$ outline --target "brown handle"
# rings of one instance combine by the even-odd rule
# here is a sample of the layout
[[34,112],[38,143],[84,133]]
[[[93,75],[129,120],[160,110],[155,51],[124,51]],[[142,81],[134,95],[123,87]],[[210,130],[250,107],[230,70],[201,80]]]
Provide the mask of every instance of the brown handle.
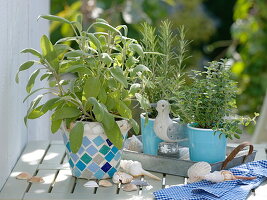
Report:
[[249,146],[249,150],[248,154],[244,157],[243,162],[244,163],[247,158],[251,153],[252,155],[252,153],[254,149],[253,145],[249,142],[244,142],[242,143],[235,148],[228,156],[223,163],[221,169],[225,169],[225,168],[230,161],[234,159],[237,154],[246,147]]

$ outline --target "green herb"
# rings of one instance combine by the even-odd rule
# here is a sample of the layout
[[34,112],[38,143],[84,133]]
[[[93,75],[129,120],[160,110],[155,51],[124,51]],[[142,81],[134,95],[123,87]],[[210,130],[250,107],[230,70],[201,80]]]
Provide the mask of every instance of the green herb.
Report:
[[177,93],[178,98],[176,100],[177,111],[182,119],[186,123],[194,123],[193,125],[198,128],[211,129],[224,133],[228,137],[232,139],[233,136],[239,139],[239,134],[241,134],[240,125],[249,125],[251,121],[255,122],[255,117],[259,115],[256,113],[254,118],[235,116],[236,106],[237,83],[231,79],[231,75],[230,66],[227,65],[227,60],[223,60],[220,62],[214,61],[209,63],[209,66],[205,67],[205,71],[193,71],[193,75],[191,75],[192,80],[192,84],[188,86],[184,86],[184,88]]
[[[141,101],[142,99],[141,107],[147,112],[151,112],[151,116],[154,117],[157,115],[155,109],[152,109],[150,103],[155,103],[160,100],[163,99],[171,101],[173,98],[173,91],[179,90],[184,81],[182,71],[185,67],[184,62],[188,57],[186,55],[187,50],[186,49],[189,43],[189,41],[185,39],[185,31],[183,25],[177,30],[179,34],[175,34],[172,30],[171,24],[167,19],[161,23],[158,34],[155,28],[146,23],[143,24],[142,35],[143,37],[142,41],[143,49],[145,50],[144,55],[142,58],[142,62],[148,67],[151,72],[143,79],[142,92],[141,91],[142,96]],[[175,46],[175,40],[179,41],[178,47]],[[158,53],[149,53],[151,52],[160,52]]]
[[[20,66],[19,71],[16,77],[16,82],[20,81],[18,75],[20,71],[26,70],[34,66],[38,69],[31,76],[27,85],[26,89],[29,94],[25,100],[39,91],[44,90],[43,94],[36,97],[31,103],[25,118],[25,124],[30,119],[38,118],[50,110],[52,111],[51,121],[52,119],[51,130],[53,133],[57,131],[63,120],[70,128],[70,124],[79,121],[94,121],[102,123],[106,133],[110,140],[119,148],[121,148],[123,139],[115,119],[126,119],[134,126],[134,130],[138,132],[137,124],[132,118],[132,113],[130,107],[132,100],[142,84],[141,77],[144,77],[146,66],[138,64],[142,55],[143,50],[136,40],[127,37],[127,27],[123,25],[121,26],[113,27],[103,20],[99,19],[89,27],[87,31],[81,30],[81,18],[79,17],[77,21],[69,21],[63,18],[49,15],[50,16],[41,16],[41,18],[68,24],[70,25],[75,33],[75,37],[69,37],[60,39],[56,44],[52,44],[45,34],[41,39],[41,52],[31,49],[25,49],[21,53],[30,53],[36,56],[37,60],[26,62]],[[80,122],[70,131],[71,147],[73,152],[77,152],[80,147],[83,134],[83,127]],[[49,88],[39,88],[33,91],[32,90],[39,74],[41,74],[40,80],[49,82]],[[79,48],[74,49],[70,46],[62,43],[75,40]],[[51,95],[56,96],[46,102],[41,101],[44,95]],[[89,32],[94,28],[97,32]],[[67,73],[71,78],[65,78]]]

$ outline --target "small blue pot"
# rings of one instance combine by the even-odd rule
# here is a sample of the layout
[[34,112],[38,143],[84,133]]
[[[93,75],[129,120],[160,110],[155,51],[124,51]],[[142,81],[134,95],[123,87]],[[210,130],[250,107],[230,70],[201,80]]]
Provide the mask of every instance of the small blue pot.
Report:
[[226,138],[224,134],[222,134],[219,138],[220,132],[216,132],[214,135],[214,131],[211,129],[204,129],[192,127],[189,123],[187,126],[188,127],[189,145],[190,160],[197,162],[204,161],[210,163],[214,163],[219,162],[225,160],[226,152]]
[[158,151],[158,147],[159,143],[164,141],[157,137],[154,131],[154,123],[155,119],[148,118],[148,123],[145,123],[145,118],[144,114],[142,114],[140,115],[141,123],[141,128],[143,147],[143,151],[145,154],[156,155],[157,155]]

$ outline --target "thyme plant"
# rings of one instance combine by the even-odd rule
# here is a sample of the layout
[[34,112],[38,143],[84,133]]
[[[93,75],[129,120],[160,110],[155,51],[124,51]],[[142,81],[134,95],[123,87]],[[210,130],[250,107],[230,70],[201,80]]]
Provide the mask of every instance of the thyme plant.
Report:
[[[182,71],[185,68],[184,61],[188,58],[186,54],[189,41],[185,39],[185,30],[184,26],[179,27],[176,35],[172,30],[172,26],[169,20],[162,21],[162,22],[158,31],[153,27],[146,23],[143,24],[142,35],[142,43],[143,49],[147,52],[160,52],[157,54],[153,53],[144,55],[142,58],[142,63],[149,68],[151,72],[143,79],[142,92],[141,106],[146,112],[150,112],[150,117],[156,117],[156,111],[151,107],[151,103],[155,103],[162,99],[168,100],[170,101],[173,97],[173,91],[178,91],[183,83],[184,81]],[[179,41],[178,48],[174,44],[175,40]]]
[[[116,147],[121,148],[123,139],[115,119],[125,119],[130,121],[136,133],[139,131],[139,127],[132,117],[132,112],[130,108],[131,102],[139,88],[141,80],[141,78],[148,69],[143,65],[139,64],[140,58],[145,55],[142,48],[135,39],[127,37],[127,26],[123,25],[115,27],[111,26],[104,19],[98,19],[86,30],[82,30],[82,20],[79,16],[76,21],[72,21],[56,16],[47,15],[41,17],[45,19],[68,24],[72,27],[76,35],[73,37],[62,38],[53,45],[46,35],[42,36],[41,41],[41,48],[42,52],[32,49],[24,49],[21,53],[32,53],[36,58],[36,60],[27,61],[20,66],[19,72],[24,71],[34,66],[37,68],[30,77],[26,89],[29,94],[25,99],[33,95],[36,95],[29,108],[24,120],[38,118],[50,110],[52,111],[51,122],[51,130],[54,134],[60,127],[62,122],[65,122],[70,131],[70,145],[73,152],[77,152],[81,146],[84,128],[82,121],[100,122],[102,124],[106,134]],[[49,81],[50,87],[33,89],[35,81],[40,73],[40,81]],[[78,44],[78,48],[74,49],[63,42],[74,41]],[[45,102],[41,101],[43,96],[51,94],[53,98]],[[72,74],[72,80],[64,79],[64,74]],[[39,96],[35,93],[39,91],[44,91]],[[98,31],[93,32],[93,28]],[[70,124],[75,124],[73,128]],[[18,74],[16,79],[18,83]]]
[[227,66],[227,60],[221,60],[220,62],[214,61],[209,63],[209,65],[205,67],[205,71],[193,71],[193,75],[191,75],[192,80],[192,84],[188,86],[184,86],[183,90],[179,91],[178,99],[176,99],[176,104],[180,116],[185,123],[194,123],[191,125],[199,128],[212,129],[224,133],[228,137],[232,139],[232,137],[240,138],[239,134],[243,133],[242,132],[239,125],[249,125],[251,121],[255,122],[255,117],[259,115],[256,113],[254,118],[235,116],[236,106],[237,83],[231,79],[231,75],[230,66]]

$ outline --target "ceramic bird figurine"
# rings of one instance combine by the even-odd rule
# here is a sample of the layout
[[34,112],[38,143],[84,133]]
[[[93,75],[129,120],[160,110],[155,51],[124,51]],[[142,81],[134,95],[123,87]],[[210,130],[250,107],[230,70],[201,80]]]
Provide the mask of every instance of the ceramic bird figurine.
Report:
[[156,111],[157,109],[158,114],[155,120],[154,125],[154,130],[157,136],[161,139],[167,142],[174,142],[178,141],[179,137],[179,135],[180,125],[172,120],[169,115],[170,111],[170,104],[165,100],[161,100],[157,102]]

